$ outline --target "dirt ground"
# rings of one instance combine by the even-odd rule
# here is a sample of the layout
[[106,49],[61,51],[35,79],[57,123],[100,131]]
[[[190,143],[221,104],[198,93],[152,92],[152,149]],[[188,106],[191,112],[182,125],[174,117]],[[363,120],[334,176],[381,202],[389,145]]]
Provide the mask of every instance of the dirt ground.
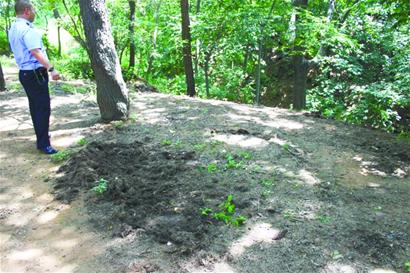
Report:
[[[23,90],[0,93],[0,161],[0,208],[1,272],[113,272],[129,273],[156,272],[281,273],[290,272],[359,273],[406,272],[404,263],[410,261],[410,145],[389,134],[280,109],[249,106],[213,100],[201,100],[154,93],[138,93],[131,89],[132,113],[130,122],[99,123],[98,108],[92,95],[70,94],[62,91],[82,87],[83,83],[52,84],[52,142],[58,149],[71,152],[68,159],[60,163],[52,163],[49,157],[36,152],[26,98]],[[234,197],[235,217],[244,216],[247,220],[243,226],[236,227],[202,214],[206,207],[217,213],[230,194]],[[98,181],[106,180],[106,188],[97,193]],[[15,73],[11,70],[6,72],[9,82],[15,82]]]

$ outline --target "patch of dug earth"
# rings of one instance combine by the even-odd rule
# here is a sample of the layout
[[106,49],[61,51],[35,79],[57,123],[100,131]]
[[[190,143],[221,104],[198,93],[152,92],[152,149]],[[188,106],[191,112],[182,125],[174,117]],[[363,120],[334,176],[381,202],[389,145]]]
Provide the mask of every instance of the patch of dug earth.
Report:
[[[137,229],[143,230],[161,244],[173,245],[175,253],[190,254],[194,250],[206,248],[209,243],[206,239],[210,222],[200,216],[200,208],[204,207],[204,201],[198,191],[205,187],[210,194],[216,195],[221,190],[217,187],[210,189],[205,183],[201,183],[198,178],[199,174],[194,161],[196,155],[194,151],[173,151],[162,146],[148,143],[135,142],[130,144],[114,144],[93,142],[70,159],[59,171],[66,174],[57,179],[54,188],[57,199],[67,202],[74,200],[81,193],[85,191],[88,205],[94,214],[95,222],[101,228],[112,228],[114,235],[123,237]],[[107,181],[107,190],[102,194],[97,194],[91,190],[101,178]]]

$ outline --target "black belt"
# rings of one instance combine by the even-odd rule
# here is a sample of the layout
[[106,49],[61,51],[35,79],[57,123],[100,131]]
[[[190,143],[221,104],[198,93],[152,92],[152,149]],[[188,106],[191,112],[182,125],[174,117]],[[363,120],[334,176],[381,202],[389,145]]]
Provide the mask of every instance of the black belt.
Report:
[[47,80],[48,73],[46,68],[44,67],[38,67],[37,69],[29,70],[20,70],[20,72],[30,74],[34,74],[38,83],[41,84],[41,83],[45,83]]

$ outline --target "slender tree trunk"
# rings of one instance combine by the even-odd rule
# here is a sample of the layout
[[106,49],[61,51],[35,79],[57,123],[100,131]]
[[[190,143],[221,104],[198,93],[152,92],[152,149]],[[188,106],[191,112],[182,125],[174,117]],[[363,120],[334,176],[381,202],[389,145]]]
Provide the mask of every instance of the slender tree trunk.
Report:
[[107,10],[105,4],[105,0],[79,0],[81,16],[84,24],[84,29],[91,55],[91,62],[95,75],[97,86],[97,99],[102,119],[105,121],[120,120],[127,119],[129,114],[129,108],[128,91],[122,76],[120,64],[116,52]]
[[[300,22],[300,16],[296,13],[295,22],[295,44],[294,49],[295,53],[293,57],[294,71],[293,101],[293,107],[298,110],[306,108],[306,95],[307,81],[308,67],[308,63],[303,53],[304,49],[300,42],[301,36],[299,24]],[[308,4],[308,0],[294,0],[293,3],[296,9],[306,9]]]
[[[336,0],[329,0],[328,12],[327,17],[327,22],[329,25],[332,20],[335,8],[335,6]],[[326,48],[323,44],[322,41],[320,47],[320,48],[318,52],[319,56],[325,56],[326,54]]]
[[[198,75],[198,70],[199,62],[200,50],[201,42],[198,38],[196,41],[195,56],[194,63],[195,71],[195,75]],[[196,14],[198,15],[200,12],[201,4],[201,0],[197,0],[196,7]]]
[[209,79],[209,64],[211,56],[211,52],[206,52],[205,57],[204,70],[205,78],[206,96],[208,99],[210,96],[210,91],[209,93],[210,88]]
[[[10,4],[11,0],[7,0],[6,10],[6,14],[5,23],[6,23],[5,28],[4,30],[6,34],[7,40],[9,40],[8,33],[8,31],[11,25],[10,16],[10,6],[11,6]],[[10,44],[8,42],[9,51],[11,52]]]
[[5,91],[6,89],[5,84],[5,80],[1,64],[0,62],[0,91]]
[[270,17],[273,11],[274,6],[276,1],[274,0],[273,0],[271,6],[269,13],[265,20],[261,25],[261,32],[260,36],[258,40],[258,61],[256,75],[256,104],[258,105],[260,104],[261,90],[261,62],[263,51],[264,30],[268,20]]
[[[61,57],[62,55],[61,38],[61,28],[59,24],[58,24],[57,28],[58,48],[58,56]],[[58,20],[60,19],[60,15],[57,9],[58,8],[54,8],[53,11],[54,17],[57,21]]]
[[130,52],[129,69],[132,70],[134,69],[135,65],[135,53],[136,49],[135,40],[135,13],[136,5],[135,0],[131,0],[127,2],[129,2],[130,12],[130,22],[129,26],[130,44]]
[[191,96],[195,96],[195,85],[193,69],[192,61],[191,42],[190,26],[189,13],[189,0],[181,0],[182,29],[183,53],[184,65],[186,77],[187,91],[187,95]]
[[149,56],[148,65],[146,75],[146,79],[148,80],[151,73],[153,67],[154,55],[155,52],[157,47],[157,40],[158,32],[159,16],[160,8],[162,4],[162,0],[159,0],[158,4],[155,10],[154,20],[155,26],[152,39],[153,46],[153,50]]

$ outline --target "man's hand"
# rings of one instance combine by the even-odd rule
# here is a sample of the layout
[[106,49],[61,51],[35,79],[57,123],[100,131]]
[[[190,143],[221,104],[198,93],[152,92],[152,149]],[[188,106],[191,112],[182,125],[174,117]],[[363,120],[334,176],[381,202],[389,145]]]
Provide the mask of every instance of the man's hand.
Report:
[[59,72],[57,70],[53,70],[50,74],[53,80],[57,81],[58,80],[61,78]]

